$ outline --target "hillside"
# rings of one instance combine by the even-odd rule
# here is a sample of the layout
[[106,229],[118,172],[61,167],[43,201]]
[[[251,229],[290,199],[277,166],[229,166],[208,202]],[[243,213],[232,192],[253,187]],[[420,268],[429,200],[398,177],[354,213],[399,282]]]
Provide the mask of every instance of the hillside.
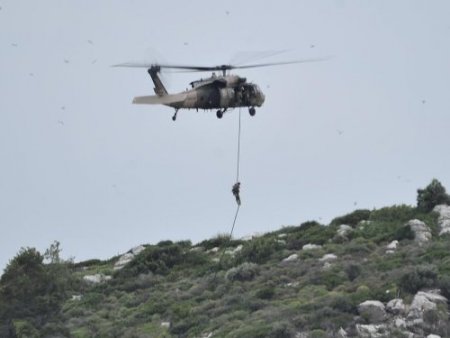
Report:
[[105,261],[93,260],[75,263],[61,260],[59,243],[55,241],[43,255],[32,248],[23,248],[10,262],[0,280],[0,337],[290,337],[450,337],[448,306],[450,289],[450,198],[436,179],[427,188],[418,190],[418,206],[397,205],[373,210],[356,210],[350,214],[335,218],[329,225],[313,221],[286,227],[257,237],[230,240],[225,234],[199,243],[163,241],[155,245],[141,245],[124,254]]

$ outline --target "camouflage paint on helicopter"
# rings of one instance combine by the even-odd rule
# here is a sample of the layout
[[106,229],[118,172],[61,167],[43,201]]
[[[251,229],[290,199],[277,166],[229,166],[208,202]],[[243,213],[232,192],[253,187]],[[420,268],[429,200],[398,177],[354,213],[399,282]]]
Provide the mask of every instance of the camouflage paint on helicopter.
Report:
[[[175,112],[172,118],[175,122],[179,109],[218,109],[216,114],[218,118],[222,118],[224,112],[230,109],[238,107],[248,107],[250,115],[254,116],[256,111],[254,107],[261,107],[265,100],[265,96],[260,89],[258,85],[247,82],[246,78],[235,75],[227,74],[228,70],[235,69],[252,68],[288,64],[319,61],[326,59],[306,59],[302,60],[259,64],[239,66],[229,65],[222,65],[210,67],[177,65],[166,65],[144,64],[128,63],[117,65],[119,67],[143,67],[148,68],[148,72],[152,79],[155,85],[154,90],[157,95],[135,97],[132,103],[139,104],[161,104],[174,108]],[[183,92],[175,94],[169,94],[163,84],[158,74],[162,68],[168,68],[192,71],[222,71],[222,75],[218,76],[214,73],[209,78],[197,80],[190,83],[191,88]]]

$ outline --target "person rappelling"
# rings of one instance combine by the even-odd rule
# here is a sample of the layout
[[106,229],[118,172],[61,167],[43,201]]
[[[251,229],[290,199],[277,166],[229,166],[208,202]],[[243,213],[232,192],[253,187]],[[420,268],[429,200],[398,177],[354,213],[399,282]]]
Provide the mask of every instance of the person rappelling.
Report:
[[241,205],[240,192],[240,182],[236,182],[233,186],[232,188],[232,192],[236,200],[236,202],[238,205],[239,206]]

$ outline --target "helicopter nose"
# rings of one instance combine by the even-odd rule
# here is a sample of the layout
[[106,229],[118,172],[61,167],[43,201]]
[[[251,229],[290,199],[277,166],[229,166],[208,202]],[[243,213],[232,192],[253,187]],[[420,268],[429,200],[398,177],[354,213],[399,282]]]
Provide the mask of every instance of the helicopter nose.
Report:
[[259,103],[259,107],[260,106],[264,103],[265,99],[265,96],[263,92],[261,90],[259,97],[259,101],[258,99]]

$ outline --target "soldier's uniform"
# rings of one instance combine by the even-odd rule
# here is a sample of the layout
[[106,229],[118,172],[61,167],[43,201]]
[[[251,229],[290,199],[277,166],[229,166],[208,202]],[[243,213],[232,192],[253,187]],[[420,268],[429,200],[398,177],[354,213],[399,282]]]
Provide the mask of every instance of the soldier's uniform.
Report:
[[232,192],[236,199],[236,201],[239,206],[241,205],[240,195],[240,182],[236,182],[233,186],[232,188]]

